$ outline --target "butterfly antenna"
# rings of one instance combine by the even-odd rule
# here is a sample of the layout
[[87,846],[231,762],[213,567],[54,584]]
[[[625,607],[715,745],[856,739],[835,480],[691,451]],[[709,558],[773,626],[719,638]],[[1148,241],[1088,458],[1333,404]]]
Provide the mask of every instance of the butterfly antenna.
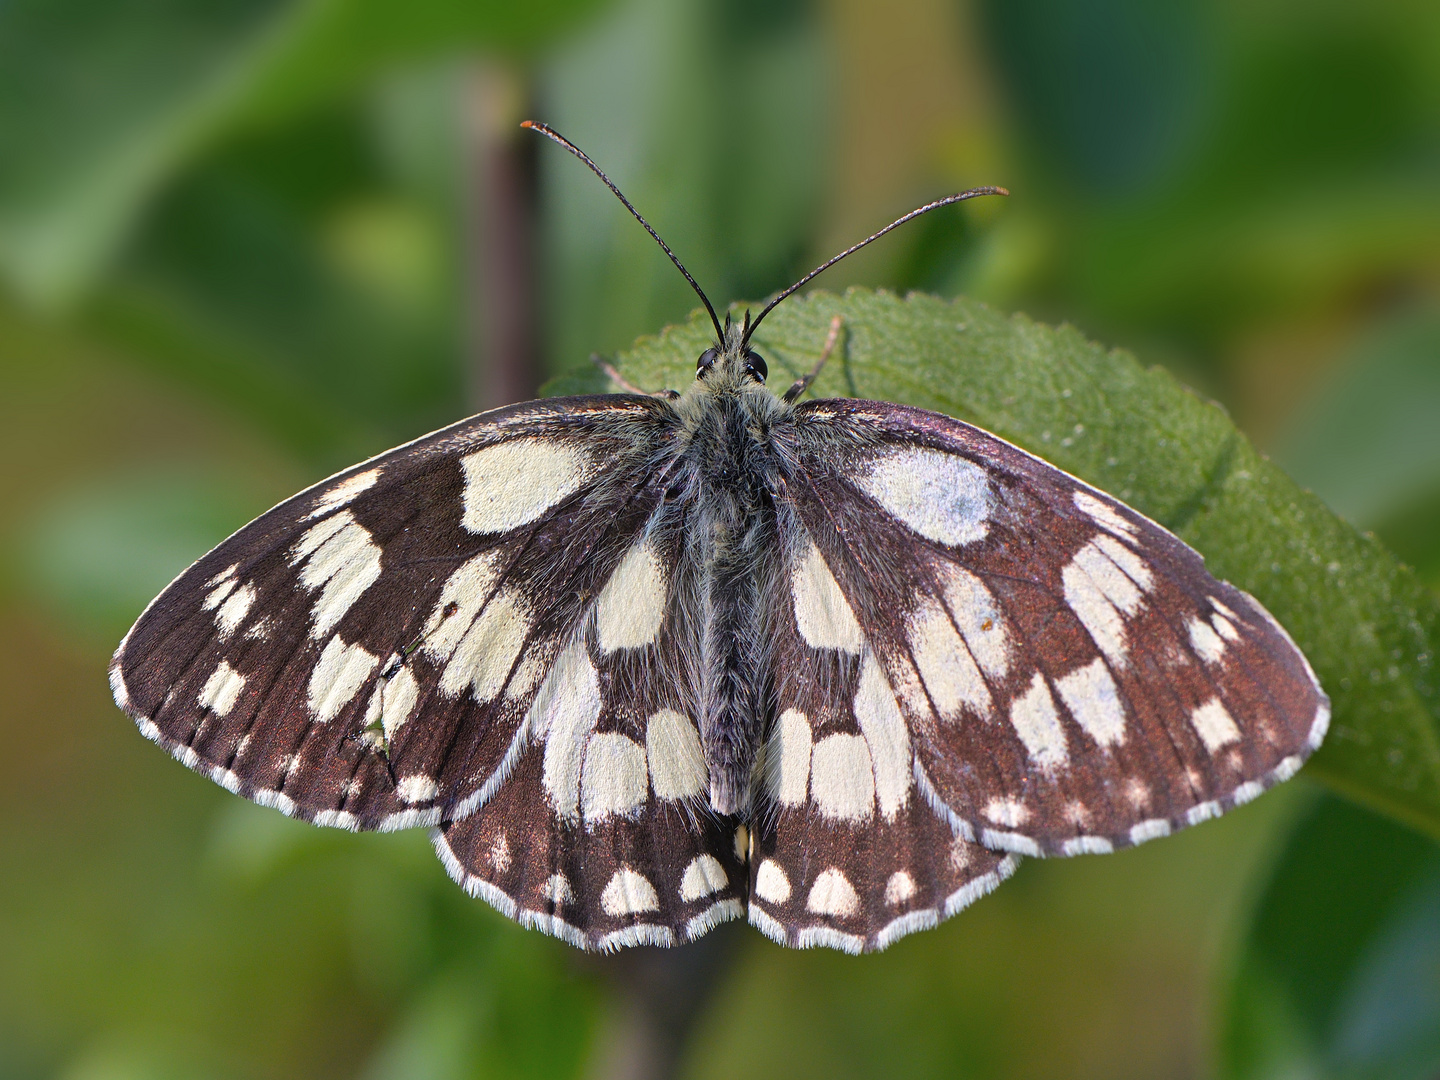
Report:
[[690,273],[664,241],[620,190],[587,154],[570,141],[544,123],[528,120],[521,123],[521,127],[539,132],[573,154],[595,173],[658,244],[701,299],[716,331],[718,344],[725,342],[724,333],[711,302]]
[[741,345],[748,343],[750,336],[770,311],[800,288],[831,266],[909,221],[938,208],[984,195],[1010,195],[1006,188],[994,186],[986,186],[971,189],[948,196],[920,207],[904,215],[878,231],[829,259],[774,297],[748,325]]

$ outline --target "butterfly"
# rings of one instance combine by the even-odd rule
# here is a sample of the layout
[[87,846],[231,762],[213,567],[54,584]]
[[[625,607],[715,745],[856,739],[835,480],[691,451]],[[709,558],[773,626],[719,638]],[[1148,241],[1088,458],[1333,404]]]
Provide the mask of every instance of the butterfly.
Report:
[[116,700],[149,739],[231,791],[317,824],[355,830],[429,827],[444,867],[465,889],[514,919],[587,949],[687,943],[725,920],[744,918],[782,945],[872,951],[952,915],[1012,874],[1019,857],[1111,852],[1214,817],[1294,774],[1326,734],[1330,704],[1302,653],[1256,599],[1210,575],[1195,550],[1121,502],[982,430],[934,412],[863,399],[801,400],[814,371],[777,397],[751,337],[767,312],[824,268],[919,213],[996,189],[975,189],[920,208],[814,270],[751,319],[723,321],[666,244],[586,155],[543,124],[530,124],[588,164],[651,234],[700,295],[717,334],[686,393],[590,395],[528,402],[475,416],[348,469],[283,502],[202,557],[152,602],[118,648],[109,672]]

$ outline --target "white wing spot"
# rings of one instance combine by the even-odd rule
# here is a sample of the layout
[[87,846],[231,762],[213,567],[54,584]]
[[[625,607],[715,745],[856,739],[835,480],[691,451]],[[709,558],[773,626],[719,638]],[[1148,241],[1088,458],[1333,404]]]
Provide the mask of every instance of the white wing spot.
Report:
[[551,798],[558,816],[569,821],[578,818],[582,757],[589,735],[602,708],[597,673],[582,643],[575,643],[562,652],[540,689],[531,708],[536,734],[545,737],[543,783]]
[[269,615],[257,619],[245,632],[244,636],[245,640],[266,641],[275,628],[277,622]]
[[1138,845],[1152,839],[1167,836],[1171,831],[1170,822],[1166,819],[1158,818],[1143,821],[1132,827],[1129,833],[1129,838],[1132,845]]
[[227,638],[239,627],[255,602],[258,594],[253,585],[247,584],[238,588],[220,604],[216,613],[216,624],[222,638]]
[[509,868],[512,862],[512,856],[507,836],[502,832],[492,844],[487,854],[487,860],[496,871],[503,873]]
[[1056,689],[1078,725],[1102,747],[1118,746],[1125,740],[1125,714],[1116,686],[1103,658],[1097,658],[1089,664],[1057,680]]
[[1232,642],[1237,641],[1241,635],[1232,622],[1217,611],[1212,615],[1211,622],[1216,632],[1227,641]]
[[983,810],[984,815],[995,824],[1012,829],[1023,826],[1030,819],[1030,812],[1019,799],[1012,797],[1003,797],[990,800]]
[[983,468],[960,456],[926,448],[907,448],[886,453],[874,459],[867,470],[855,478],[859,486],[886,510],[921,536],[951,546],[975,543],[986,538],[993,500],[989,477]]
[[1061,850],[1064,855],[1071,856],[1086,854],[1107,854],[1113,852],[1113,845],[1107,838],[1092,836],[1080,836],[1064,841],[1061,846]]
[[910,874],[904,870],[900,870],[893,873],[887,881],[884,896],[884,901],[888,906],[895,907],[903,905],[915,895],[917,891],[916,885]]
[[1193,806],[1186,814],[1186,823],[1192,826],[1219,817],[1223,813],[1220,803],[1216,800],[1210,800]]
[[605,585],[596,603],[596,630],[598,643],[603,652],[608,653],[624,648],[637,648],[653,643],[661,627],[668,599],[667,574],[658,554],[650,543],[643,541],[631,547]]
[[462,462],[465,480],[462,526],[471,533],[494,533],[506,531],[537,520],[549,509],[579,489],[593,474],[594,462],[570,443],[539,437],[514,439],[484,448],[466,456]]
[[365,718],[365,728],[373,728],[379,724],[386,741],[391,741],[410,717],[418,700],[419,685],[408,667],[402,666],[388,680],[382,679],[378,682],[369,702]]
[[1221,660],[1225,651],[1225,642],[1210,625],[1191,615],[1187,621],[1187,626],[1191,647],[1204,662],[1214,665]]
[[517,589],[507,587],[496,591],[466,631],[444,666],[439,683],[440,693],[454,698],[468,686],[476,702],[482,704],[494,699],[508,679],[531,628],[523,594]]
[[309,528],[291,548],[289,559],[291,565],[297,565],[312,555],[325,543],[351,524],[358,524],[348,510],[321,521]]
[[1101,527],[1122,539],[1133,542],[1136,538],[1135,526],[1121,515],[1112,507],[1088,492],[1078,490],[1073,497],[1075,505]]
[[1042,673],[1036,672],[1028,689],[1011,703],[1010,716],[1012,726],[1025,746],[1031,760],[1043,770],[1051,770],[1068,762],[1068,748],[1049,687]]
[[646,748],[649,761],[650,781],[656,796],[661,799],[676,800],[700,796],[704,791],[708,774],[696,726],[685,716],[673,710],[662,709],[652,715],[646,723]]
[[1212,755],[1225,746],[1238,741],[1242,736],[1233,719],[1218,698],[1212,698],[1195,709],[1191,715],[1191,723],[1207,749]]
[[[1143,591],[1149,591],[1153,584],[1153,576],[1149,567],[1134,551],[1107,535],[1098,535],[1092,542],[1098,548]],[[1127,614],[1133,612],[1126,608]]]
[[988,687],[968,649],[943,606],[932,597],[924,596],[911,614],[906,625],[907,640],[926,691],[943,720],[956,721],[967,708],[984,720],[993,713],[993,701]]
[[310,636],[318,640],[331,631],[355,602],[381,576],[381,550],[368,531],[355,520],[348,510],[343,510],[311,527],[292,548],[292,563],[305,562],[299,574],[299,582],[308,592],[321,591],[312,608]]
[[791,580],[795,617],[799,629],[806,642],[814,648],[839,650],[858,655],[864,645],[864,638],[852,609],[840,589],[829,567],[813,541],[807,541],[807,546],[792,568]]
[[432,777],[421,774],[417,774],[401,778],[396,789],[396,793],[399,799],[408,804],[431,801],[438,793],[439,789],[437,781]]
[[684,902],[690,903],[720,891],[728,886],[728,878],[720,862],[711,855],[703,854],[693,859],[685,869],[680,887],[679,894]]
[[227,570],[225,574],[212,579],[208,584],[214,584],[202,604],[203,610],[214,611],[236,587],[238,583],[233,576],[237,567],[233,566]]
[[[221,585],[224,582],[235,577],[238,571],[239,567],[238,563],[230,565],[206,581],[206,585],[212,587]],[[216,605],[207,601],[206,606],[206,610],[211,610]],[[215,603],[220,602],[216,599]]]
[[852,884],[838,868],[831,867],[821,872],[817,877],[807,898],[807,909],[813,913],[833,917],[849,917],[857,914],[860,908],[859,898]]
[[1240,806],[1252,801],[1264,792],[1264,786],[1258,781],[1249,781],[1237,787],[1231,796],[1232,801],[1235,806]]
[[540,888],[541,895],[550,900],[552,904],[559,907],[574,901],[574,893],[569,881],[562,873],[557,873],[550,876]]
[[1148,784],[1137,777],[1130,777],[1125,780],[1122,786],[1122,793],[1124,797],[1137,812],[1150,806],[1152,798],[1152,793]]
[[592,735],[588,742],[582,769],[581,802],[583,818],[590,823],[602,821],[611,816],[628,814],[644,803],[648,792],[648,776],[645,750],[638,743],[618,733],[606,732]]
[[756,872],[755,893],[759,898],[773,904],[782,904],[788,900],[791,894],[791,884],[783,869],[773,860],[767,859],[762,861]]
[[998,679],[1007,675],[1010,660],[1008,632],[993,595],[977,576],[953,564],[944,564],[939,571],[946,606],[964,638],[972,656],[988,676]]
[[1118,547],[1109,537],[1101,537],[1084,546],[1062,572],[1065,600],[1101,651],[1117,667],[1123,668],[1128,662],[1128,644],[1122,614],[1134,614],[1141,605],[1142,595],[1139,587],[1107,554],[1099,544],[1100,539]]
[[352,476],[342,481],[321,495],[316,506],[305,518],[312,519],[322,516],[347,505],[378,482],[382,469],[377,467]]
[[498,578],[501,553],[496,549],[470,558],[454,571],[445,582],[438,600],[422,632],[422,647],[426,654],[437,661],[446,660],[452,655],[490,596]]
[[346,645],[337,634],[328,642],[313,670],[308,684],[307,701],[310,711],[318,722],[327,722],[332,719],[351,701],[381,659],[358,645]]
[[542,642],[527,649],[516,666],[505,688],[505,698],[510,701],[521,701],[527,698],[533,693],[545,674],[550,651],[548,643]]
[[859,735],[835,734],[820,740],[813,746],[811,766],[811,788],[814,801],[824,816],[859,822],[868,820],[873,814],[875,783],[870,753],[865,739]]
[[1107,536],[1098,536],[1078,551],[1072,564],[1085,572],[1110,603],[1125,615],[1133,615],[1142,605],[1141,587],[1111,556],[1109,548],[1118,548],[1136,559],[1134,555]]
[[974,846],[961,837],[957,837],[951,843],[948,863],[958,872],[963,872],[972,863]]
[[807,794],[812,750],[812,735],[809,721],[801,711],[792,707],[784,711],[777,721],[766,756],[767,777],[771,794],[779,805],[796,806],[804,803]]
[[615,917],[652,911],[659,909],[658,894],[647,878],[638,872],[627,867],[616,871],[601,894],[601,906],[606,913]]
[[863,658],[859,682],[854,701],[854,713],[868,748],[874,772],[876,797],[881,813],[888,819],[893,818],[908,802],[912,778],[912,753],[906,725],[896,700],[873,653],[867,650]]
[[223,659],[207,680],[200,692],[198,699],[200,705],[219,716],[224,717],[232,710],[246,682],[246,677],[240,674]]

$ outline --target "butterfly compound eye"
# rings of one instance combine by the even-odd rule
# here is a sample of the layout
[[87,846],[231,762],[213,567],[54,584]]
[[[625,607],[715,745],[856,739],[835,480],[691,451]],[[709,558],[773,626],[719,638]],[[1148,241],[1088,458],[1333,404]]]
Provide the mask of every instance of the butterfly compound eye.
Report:
[[703,376],[713,365],[719,357],[719,351],[713,348],[707,348],[700,356],[697,363],[697,376]]
[[768,367],[764,359],[756,352],[752,350],[747,350],[745,355],[746,363],[746,373],[754,378],[759,382],[764,382],[768,375]]

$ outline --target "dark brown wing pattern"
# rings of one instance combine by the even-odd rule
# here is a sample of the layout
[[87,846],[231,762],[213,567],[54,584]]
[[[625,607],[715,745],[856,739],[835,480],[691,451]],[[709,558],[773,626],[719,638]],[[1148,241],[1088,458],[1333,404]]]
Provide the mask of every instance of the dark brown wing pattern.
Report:
[[658,501],[669,431],[650,399],[616,396],[538,402],[481,415],[349,469],[274,508],[199,560],[153,602],[120,645],[110,669],[116,699],[145,733],[189,766],[248,798],[317,823],[350,828],[393,828],[434,823],[472,808],[494,783],[544,675]]
[[915,784],[913,736],[861,625],[849,618],[808,541],[801,540],[790,560],[795,569],[782,591],[784,603],[775,620],[777,637],[773,692],[776,718],[761,758],[759,809],[754,820],[749,920],[777,942],[796,947],[829,946],[853,953],[882,949],[907,934],[936,925],[1009,877],[1018,861],[1014,855],[994,852],[956,833]]
[[470,817],[443,826],[436,834],[436,848],[455,881],[509,916],[584,948],[608,950],[631,944],[675,945],[697,938],[721,921],[745,916],[747,836],[738,819],[717,817],[707,807],[708,776],[698,733],[680,681],[671,676],[678,661],[669,594],[655,621],[656,640],[605,648],[604,610],[562,655],[536,697],[516,766],[491,800]]
[[[825,578],[837,584],[844,616],[857,618],[896,693],[915,746],[915,781],[959,833],[992,848],[1034,855],[1109,851],[1206,820],[1293,774],[1325,735],[1330,705],[1303,656],[1282,629],[1251,596],[1209,575],[1199,554],[1135,511],[989,434],[938,414],[870,401],[821,401],[799,408],[800,457],[785,493],[821,557]],[[816,617],[815,636],[823,640],[833,619]]]

